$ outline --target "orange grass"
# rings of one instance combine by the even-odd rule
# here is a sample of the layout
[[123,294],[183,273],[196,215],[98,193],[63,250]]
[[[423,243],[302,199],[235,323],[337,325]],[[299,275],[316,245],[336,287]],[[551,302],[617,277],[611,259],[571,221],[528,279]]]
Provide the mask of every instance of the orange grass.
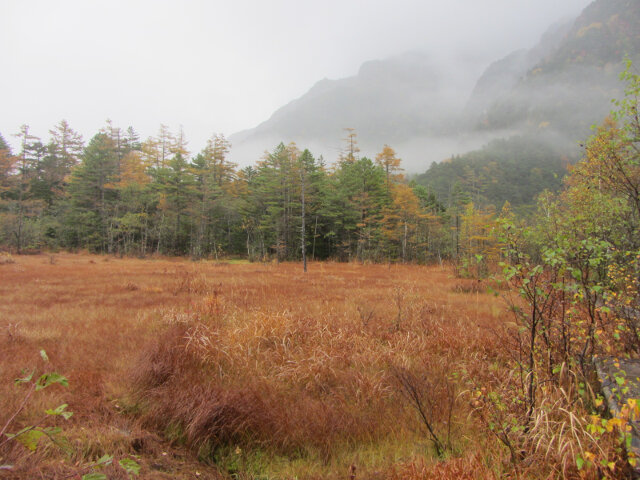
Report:
[[[14,263],[0,265],[0,421],[3,425],[20,402],[22,391],[11,384],[23,367],[36,367],[39,349],[46,349],[55,370],[69,378],[69,387],[43,392],[17,420],[13,432],[37,418],[44,409],[66,402],[75,414],[69,421],[60,423],[75,449],[68,458],[54,448],[42,448],[32,455],[15,446],[0,455],[15,465],[14,478],[32,478],[38,473],[48,479],[67,474],[106,453],[122,456],[139,454],[144,478],[195,478],[222,478],[228,472],[264,473],[269,478],[347,478],[353,464],[359,478],[473,478],[474,464],[489,477],[501,466],[484,464],[496,442],[481,435],[470,414],[460,376],[486,379],[488,366],[501,363],[499,343],[494,331],[505,319],[503,302],[464,280],[454,278],[451,269],[437,267],[312,263],[306,275],[299,264],[223,264],[172,259],[138,260],[84,255],[56,254],[53,262],[50,256],[17,256]],[[435,460],[428,436],[393,375],[394,368],[412,373],[432,405],[429,412],[441,436],[451,431],[454,458],[443,462]],[[448,426],[446,385],[454,387],[453,425]],[[118,478],[115,468],[109,478]]]

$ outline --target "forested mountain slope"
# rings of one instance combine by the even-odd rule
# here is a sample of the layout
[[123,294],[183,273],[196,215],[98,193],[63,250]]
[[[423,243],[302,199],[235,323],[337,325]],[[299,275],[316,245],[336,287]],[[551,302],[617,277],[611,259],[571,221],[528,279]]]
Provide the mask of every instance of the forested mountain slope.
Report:
[[492,205],[499,209],[507,202],[516,207],[533,204],[538,193],[544,189],[555,190],[559,189],[569,164],[575,161],[577,157],[570,157],[559,153],[536,137],[516,136],[507,139],[494,140],[481,149],[432,164],[428,171],[416,177],[416,182],[427,187],[441,201],[448,206],[465,203],[470,200],[480,206]]
[[[529,58],[536,58],[536,51],[546,51],[535,63],[527,65],[526,60],[515,54],[491,66],[480,80],[469,103],[469,107],[478,114],[475,128],[493,130],[517,126],[520,131],[550,130],[560,133],[572,141],[578,141],[588,134],[591,125],[600,121],[611,109],[611,99],[620,97],[621,87],[618,77],[624,66],[625,56],[636,60],[640,51],[640,2],[633,0],[596,0],[584,10],[567,31],[566,26],[551,32],[537,48],[527,53]],[[501,67],[503,72],[515,71],[515,75],[523,75],[511,88],[499,89],[490,87],[506,83],[507,73],[500,76],[491,74]],[[525,65],[518,69],[518,62]]]
[[[490,133],[510,129],[512,137],[503,141],[493,141],[479,150],[461,154],[432,166],[415,180],[430,188],[444,201],[457,189],[469,187],[475,189],[478,201],[499,206],[506,201],[516,205],[532,203],[536,194],[545,189],[557,189],[569,163],[574,163],[581,155],[581,145],[590,133],[591,126],[602,121],[612,107],[611,100],[622,95],[623,83],[618,79],[627,58],[638,61],[640,49],[640,2],[629,0],[596,0],[573,22],[551,28],[533,50],[515,52],[490,66],[479,80],[466,109],[474,130]],[[476,187],[479,178],[481,186]]]
[[338,156],[345,127],[355,128],[364,154],[373,155],[386,143],[395,147],[409,171],[424,171],[432,162],[477,149],[491,140],[516,135],[535,136],[542,131],[544,142],[557,153],[577,154],[577,143],[588,135],[590,126],[600,121],[609,112],[611,99],[621,96],[619,77],[625,56],[636,57],[640,46],[640,3],[632,0],[595,0],[578,18],[553,25],[531,49],[514,52],[489,66],[477,81],[473,92],[461,68],[453,69],[424,54],[414,53],[364,63],[356,76],[335,80],[321,80],[304,95],[279,109],[267,120],[255,128],[231,136],[233,160],[241,164],[252,163],[255,158],[281,141],[295,141],[332,161]]

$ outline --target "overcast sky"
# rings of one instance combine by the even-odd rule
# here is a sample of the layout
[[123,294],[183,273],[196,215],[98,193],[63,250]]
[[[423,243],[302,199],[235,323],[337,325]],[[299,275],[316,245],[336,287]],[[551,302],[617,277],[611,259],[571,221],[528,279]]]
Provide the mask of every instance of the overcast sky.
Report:
[[64,118],[88,140],[110,118],[117,127],[133,126],[144,138],[156,134],[161,122],[175,131],[182,124],[192,151],[199,151],[214,131],[228,135],[266,120],[279,107],[306,92],[315,82],[325,77],[334,79],[354,75],[362,62],[418,49],[469,63],[467,75],[477,75],[480,68],[516,49],[533,46],[549,25],[580,12],[591,0],[215,0],[107,0],[0,0],[0,133],[11,143],[21,124],[29,124],[33,133],[47,140],[49,128]]

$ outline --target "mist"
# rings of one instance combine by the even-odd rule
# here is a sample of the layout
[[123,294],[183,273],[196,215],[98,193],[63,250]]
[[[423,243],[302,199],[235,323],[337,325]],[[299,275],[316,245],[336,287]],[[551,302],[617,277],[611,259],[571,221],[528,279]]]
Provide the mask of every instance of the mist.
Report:
[[578,13],[589,0],[511,2],[504,0],[480,2],[461,0],[446,3],[403,0],[398,2],[331,1],[315,4],[283,0],[267,3],[254,1],[214,2],[192,0],[179,3],[142,1],[100,3],[76,1],[53,2],[43,1],[21,2],[8,0],[0,5],[0,46],[5,74],[0,78],[0,101],[3,107],[0,131],[9,142],[22,124],[30,124],[32,133],[45,139],[50,128],[64,118],[88,140],[109,119],[122,128],[132,125],[144,138],[156,134],[161,122],[175,131],[183,126],[193,152],[200,150],[213,132],[229,134],[256,126],[292,99],[301,96],[321,78],[339,79],[355,75],[363,63],[415,50],[425,51],[440,63],[454,63],[466,89],[488,64],[515,49],[531,46],[552,21]]

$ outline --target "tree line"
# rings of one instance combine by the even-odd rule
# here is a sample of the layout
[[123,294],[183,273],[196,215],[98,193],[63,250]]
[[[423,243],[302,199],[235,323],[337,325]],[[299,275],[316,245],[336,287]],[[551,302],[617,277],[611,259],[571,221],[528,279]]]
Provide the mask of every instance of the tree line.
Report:
[[223,135],[213,135],[199,153],[190,153],[183,130],[174,133],[162,124],[157,135],[142,142],[133,128],[121,129],[110,122],[86,143],[64,120],[51,129],[48,143],[32,135],[25,124],[15,136],[20,144],[14,153],[0,134],[0,247],[16,252],[64,249],[127,255],[186,255],[196,258],[219,258],[223,256],[241,256],[253,260],[333,259],[343,261],[383,261],[426,262],[458,257],[469,243],[481,241],[486,232],[471,230],[474,215],[483,213],[469,207],[471,197],[461,191],[444,206],[429,189],[403,177],[401,161],[388,145],[373,159],[360,156],[355,132],[348,128],[344,149],[332,165],[293,144],[280,144],[253,165],[241,169],[229,160],[230,144]]

